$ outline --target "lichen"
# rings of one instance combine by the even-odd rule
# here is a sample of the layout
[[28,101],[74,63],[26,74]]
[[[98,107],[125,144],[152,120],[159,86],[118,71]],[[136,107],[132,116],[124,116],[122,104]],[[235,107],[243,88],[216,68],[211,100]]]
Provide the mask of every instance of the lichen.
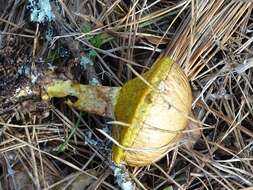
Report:
[[35,73],[31,73],[31,80],[32,84],[35,84],[41,74],[36,72]]
[[27,96],[32,95],[32,89],[31,91],[30,87],[26,86],[25,88],[17,88],[15,92],[15,97],[18,98]]
[[85,140],[84,144],[86,145],[89,144],[95,146],[97,146],[99,142],[96,140],[92,139],[92,135],[91,131],[88,131],[84,134],[87,134],[85,136]]
[[30,4],[31,12],[31,21],[41,23],[50,22],[54,20],[55,18],[54,14],[52,13],[52,9],[49,0],[29,0]]
[[89,58],[85,56],[81,56],[80,60],[80,64],[83,68],[85,70],[88,68],[86,67],[90,65],[93,66],[94,64],[94,62]]
[[114,165],[112,166],[111,167],[111,168],[113,171],[114,176],[116,180],[116,182],[120,187],[123,190],[133,190],[135,189],[133,183],[130,181],[127,171],[126,171],[122,168],[118,166]]
[[46,34],[46,40],[50,43],[50,47],[52,45],[51,42],[53,41],[54,33],[54,29],[52,25],[50,24],[47,29]]
[[93,78],[89,81],[89,85],[97,86],[101,86],[101,83],[97,80],[99,79]]

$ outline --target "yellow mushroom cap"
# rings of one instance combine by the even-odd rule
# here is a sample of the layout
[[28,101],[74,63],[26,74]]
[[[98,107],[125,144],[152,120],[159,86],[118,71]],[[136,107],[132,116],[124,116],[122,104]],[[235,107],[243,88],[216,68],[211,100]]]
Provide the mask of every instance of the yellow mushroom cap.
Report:
[[114,113],[115,111],[115,120],[128,124],[128,126],[113,126],[113,132],[114,138],[119,142],[120,146],[116,145],[113,146],[112,157],[113,161],[117,164],[124,164],[132,166],[143,166],[148,165],[160,159],[177,141],[186,127],[188,122],[188,117],[191,111],[192,98],[191,89],[187,78],[181,68],[169,58],[167,57],[156,62],[150,70],[142,76],[143,78],[138,77],[127,82],[121,89],[117,98]]

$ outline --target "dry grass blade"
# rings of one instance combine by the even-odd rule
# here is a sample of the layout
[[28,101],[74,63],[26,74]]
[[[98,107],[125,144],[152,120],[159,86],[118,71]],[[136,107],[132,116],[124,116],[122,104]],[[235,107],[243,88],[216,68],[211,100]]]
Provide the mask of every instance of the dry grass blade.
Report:
[[[240,21],[244,20],[249,16],[246,14],[251,8],[251,3],[243,2],[231,2],[227,4],[226,1],[222,0],[223,1],[202,1],[193,8],[195,13],[191,18],[191,15],[189,14],[182,28],[180,28],[177,36],[175,36],[175,40],[168,47],[165,54],[170,56],[183,66],[190,79],[193,81],[205,66],[204,60],[210,60],[214,56],[213,53],[220,49],[222,50],[225,45],[228,41],[232,35],[240,25]],[[201,7],[205,7],[205,9],[201,9]]]

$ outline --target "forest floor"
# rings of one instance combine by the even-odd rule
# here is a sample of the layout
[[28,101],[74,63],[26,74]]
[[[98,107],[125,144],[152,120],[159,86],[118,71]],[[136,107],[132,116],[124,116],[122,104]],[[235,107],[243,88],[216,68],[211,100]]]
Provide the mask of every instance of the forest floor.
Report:
[[[45,101],[38,95],[43,86],[40,82],[41,78],[46,79],[52,72],[62,79],[70,79],[82,84],[99,85],[118,87],[136,76],[134,71],[141,74],[149,69],[156,59],[162,56],[169,56],[182,68],[190,81],[193,97],[192,109],[196,124],[201,128],[201,136],[195,141],[193,146],[177,146],[159,161],[146,167],[126,167],[125,169],[136,189],[164,190],[181,189],[245,189],[253,186],[253,94],[253,51],[252,43],[253,25],[252,2],[244,0],[167,0],[138,1],[120,0],[111,1],[99,0],[53,0],[0,0],[0,190],[17,189],[67,189],[72,190],[91,189],[120,189],[111,165],[111,150],[112,142],[97,129],[103,129],[105,133],[111,134],[111,119],[73,109],[64,104],[65,98],[54,98],[50,101]],[[33,93],[34,88],[37,93]]]

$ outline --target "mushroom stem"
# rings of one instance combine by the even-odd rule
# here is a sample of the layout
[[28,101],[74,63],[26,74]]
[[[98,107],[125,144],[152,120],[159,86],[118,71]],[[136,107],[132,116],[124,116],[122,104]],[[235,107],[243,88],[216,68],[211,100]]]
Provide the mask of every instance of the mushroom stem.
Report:
[[114,105],[115,105],[120,87],[95,86],[78,84],[73,81],[69,80],[65,81],[61,80],[56,80],[46,86],[46,92],[47,94],[42,97],[45,100],[55,97],[60,98],[65,97],[67,100],[64,102],[71,107],[87,112],[92,113],[103,116],[113,118],[114,116],[113,111],[114,113]]

